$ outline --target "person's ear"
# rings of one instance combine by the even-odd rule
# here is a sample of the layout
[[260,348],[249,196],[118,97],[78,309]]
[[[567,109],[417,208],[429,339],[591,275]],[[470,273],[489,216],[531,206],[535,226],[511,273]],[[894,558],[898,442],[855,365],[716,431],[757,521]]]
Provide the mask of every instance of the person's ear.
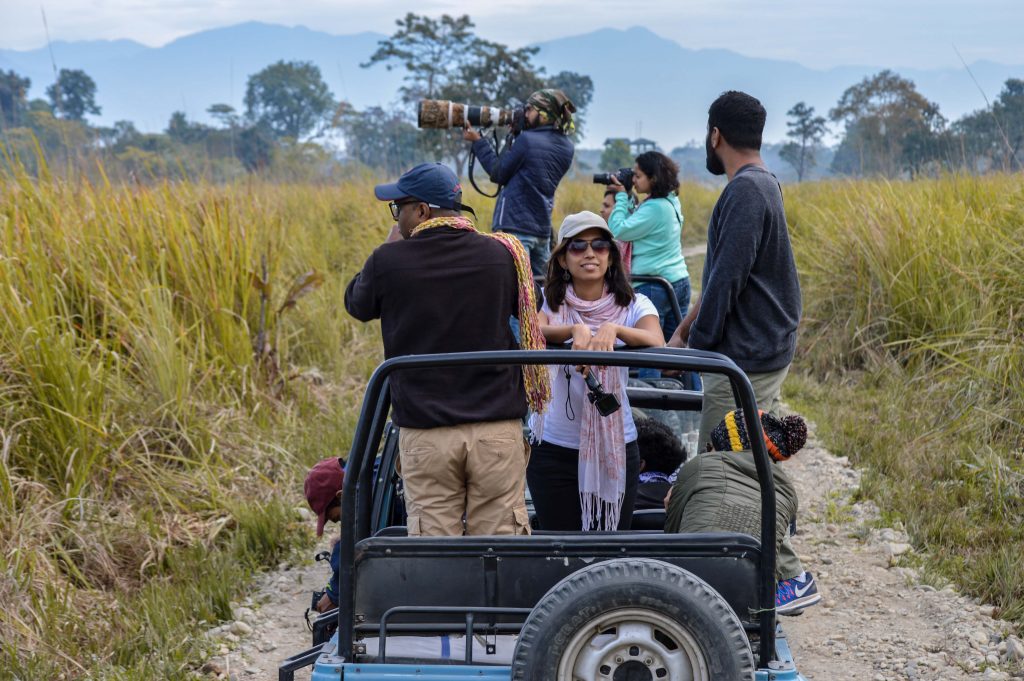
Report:
[[565,258],[564,254],[559,254],[557,258],[558,264],[563,270],[567,270],[566,258]]
[[711,131],[711,137],[710,141],[712,148],[717,148],[722,138],[720,131],[717,127],[713,127]]

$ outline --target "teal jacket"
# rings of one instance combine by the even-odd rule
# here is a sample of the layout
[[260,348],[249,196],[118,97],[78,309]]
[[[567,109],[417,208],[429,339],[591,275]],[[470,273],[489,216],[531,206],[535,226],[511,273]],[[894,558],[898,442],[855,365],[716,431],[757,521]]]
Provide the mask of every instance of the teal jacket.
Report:
[[632,243],[632,258],[631,269],[633,274],[660,276],[672,283],[689,277],[685,261],[682,254],[681,233],[683,218],[678,198],[674,193],[664,198],[649,198],[641,203],[631,215],[628,195],[624,191],[616,194],[615,205],[608,220],[609,226],[616,239]]

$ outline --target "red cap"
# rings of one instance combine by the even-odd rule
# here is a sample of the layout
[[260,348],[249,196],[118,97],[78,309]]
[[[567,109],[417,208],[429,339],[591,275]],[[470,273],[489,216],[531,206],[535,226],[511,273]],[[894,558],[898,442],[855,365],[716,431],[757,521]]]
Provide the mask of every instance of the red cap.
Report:
[[307,474],[304,486],[305,495],[310,508],[318,515],[317,536],[321,536],[327,519],[326,513],[331,504],[338,496],[343,484],[345,472],[340,460],[336,457],[320,460]]

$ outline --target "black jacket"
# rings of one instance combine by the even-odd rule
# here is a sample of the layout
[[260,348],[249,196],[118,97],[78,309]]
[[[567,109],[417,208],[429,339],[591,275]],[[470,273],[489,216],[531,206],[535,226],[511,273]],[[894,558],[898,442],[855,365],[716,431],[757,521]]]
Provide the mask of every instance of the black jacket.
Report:
[[689,347],[723,353],[746,372],[771,372],[789,365],[794,355],[801,312],[801,294],[783,206],[781,189],[775,177],[761,166],[747,165],[740,169],[726,187],[714,207],[709,224],[706,259],[703,272],[700,308],[689,333]]
[[[410,239],[381,245],[371,254],[363,268],[347,286],[344,303],[349,314],[363,322],[380,317],[385,357],[448,352],[517,349],[509,324],[509,316],[517,316],[518,286],[512,258],[505,246],[487,235],[448,227],[430,228]],[[390,375],[393,421],[400,427],[424,428],[523,418],[527,408],[520,366],[509,365],[400,371]]]
[[492,181],[505,186],[496,202],[492,224],[494,230],[548,238],[551,232],[551,218],[557,186],[572,164],[574,148],[570,139],[552,126],[541,126],[521,133],[510,148],[498,158],[488,142],[482,139],[474,143],[472,148],[482,166],[488,173]]

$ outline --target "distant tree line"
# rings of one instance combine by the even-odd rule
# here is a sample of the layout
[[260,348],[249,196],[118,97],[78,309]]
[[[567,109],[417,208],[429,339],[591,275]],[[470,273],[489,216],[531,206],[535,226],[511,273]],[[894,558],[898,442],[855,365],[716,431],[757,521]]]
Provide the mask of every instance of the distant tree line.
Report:
[[[7,153],[0,154],[0,165],[16,160],[35,172],[44,157],[51,165],[100,158],[106,170],[138,179],[199,175],[220,179],[260,172],[297,179],[329,175],[343,164],[369,167],[395,174],[422,160],[448,159],[462,172],[468,151],[457,132],[415,128],[415,104],[426,97],[492,106],[509,106],[543,87],[561,87],[577,105],[577,136],[581,135],[594,84],[588,75],[565,71],[550,75],[533,63],[537,47],[514,48],[478,37],[468,15],[433,18],[410,13],[396,21],[396,32],[379,43],[362,68],[402,68],[406,74],[395,105],[359,110],[334,98],[317,65],[301,61],[279,61],[248,77],[242,112],[225,103],[213,103],[206,110],[214,125],[189,120],[183,112],[173,112],[163,133],[140,133],[130,121],[117,121],[111,128],[90,125],[87,118],[101,114],[95,81],[82,70],[62,68],[42,99],[27,99],[31,81],[13,71],[0,72],[0,142]],[[1024,170],[1024,79],[1009,79],[991,105],[948,123],[937,105],[918,92],[914,83],[886,69],[848,88],[825,117],[802,101],[787,111],[787,141],[777,151],[801,181],[826,169],[833,175],[908,177],[945,171],[1012,172]],[[632,163],[624,140],[612,140],[600,163],[609,170]],[[823,153],[830,128],[838,143]],[[342,142],[342,153],[332,149],[326,140]],[[679,148],[672,153],[680,158],[691,149]]]
[[[966,115],[951,123],[941,114],[939,106],[918,92],[913,82],[889,70],[884,70],[848,88],[829,112],[829,120],[838,127],[842,135],[833,157],[830,170],[835,174],[857,176],[911,177],[943,171],[994,172],[1014,172],[1024,169],[1024,79],[1008,79],[995,101],[989,106]],[[789,141],[781,152],[784,159],[793,166],[800,179],[813,167],[814,154],[827,130],[826,118],[814,115],[814,109],[801,102],[788,111]]]
[[[398,21],[395,33],[381,42],[362,67],[405,68],[407,75],[394,108],[371,107],[361,111],[334,97],[315,64],[301,61],[279,61],[248,77],[242,112],[225,103],[211,103],[206,112],[217,123],[210,125],[188,119],[183,111],[173,112],[163,133],[141,133],[131,121],[117,121],[111,128],[90,125],[86,118],[101,114],[95,82],[83,71],[63,69],[46,92],[48,99],[27,100],[31,81],[12,71],[0,72],[0,143],[14,154],[7,156],[36,172],[44,157],[51,166],[65,161],[80,162],[99,156],[105,168],[138,179],[202,174],[219,180],[252,171],[308,177],[330,172],[343,163],[382,169],[393,175],[422,160],[448,159],[462,171],[468,149],[458,132],[416,129],[415,104],[422,98],[448,99],[493,107],[521,103],[531,92],[544,87],[560,87],[578,105],[577,136],[582,133],[583,115],[593,95],[591,78],[571,71],[550,75],[532,62],[538,48],[514,48],[478,37],[469,16],[431,18],[410,13]],[[336,153],[321,143],[328,139],[343,142],[343,153]]]

